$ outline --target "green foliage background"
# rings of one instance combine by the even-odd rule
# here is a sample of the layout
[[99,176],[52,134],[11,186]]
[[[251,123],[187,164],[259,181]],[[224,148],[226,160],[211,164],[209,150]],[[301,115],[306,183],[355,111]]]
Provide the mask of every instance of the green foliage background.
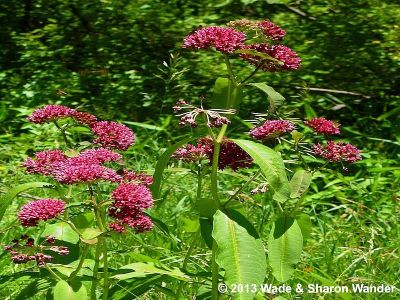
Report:
[[[178,130],[177,121],[167,116],[172,113],[171,106],[180,98],[196,101],[200,95],[207,95],[216,77],[225,73],[223,61],[209,52],[189,52],[181,49],[182,37],[200,25],[221,25],[240,18],[273,20],[287,31],[285,43],[299,53],[303,61],[301,70],[292,73],[258,74],[257,81],[265,81],[286,97],[286,102],[279,112],[290,117],[325,116],[341,123],[344,138],[363,150],[363,159],[345,177],[339,169],[317,174],[304,204],[313,221],[312,239],[306,244],[305,257],[298,270],[310,268],[339,284],[362,278],[374,283],[399,284],[399,178],[400,114],[399,79],[400,6],[397,1],[363,0],[342,1],[332,0],[287,1],[283,0],[222,0],[216,1],[106,0],[98,1],[32,0],[16,1],[0,1],[0,164],[1,193],[15,184],[32,181],[20,168],[21,161],[36,151],[53,147],[56,133],[50,126],[44,126],[44,130],[25,122],[25,117],[37,106],[51,103],[78,106],[103,118],[131,122],[142,122],[155,126],[138,127],[136,123],[129,124],[138,135],[138,142],[131,152],[133,156],[129,163],[134,168],[152,172],[157,158],[184,131]],[[186,245],[175,241],[187,241],[193,216],[189,205],[196,195],[186,195],[196,185],[185,172],[167,176],[166,191],[153,215],[168,224],[170,232],[153,232],[146,241],[141,237],[130,237],[148,256],[174,267],[180,264],[166,259],[181,257]],[[266,112],[268,104],[263,93],[247,93],[241,108],[243,117],[250,117],[250,112]],[[15,233],[15,211],[23,202],[20,198],[7,213],[5,225],[0,228],[2,244],[9,241]],[[112,257],[127,263],[140,260],[134,248],[119,249],[117,242]],[[1,252],[0,266],[5,275],[14,272],[5,253]],[[240,182],[240,177],[224,174],[222,184],[227,189]],[[0,296],[12,295],[18,287],[9,286]],[[229,133],[236,134],[248,130],[240,124]],[[263,238],[267,238],[270,224],[259,229]],[[255,224],[262,212],[255,213],[248,207]],[[204,266],[207,260],[199,255],[198,264]],[[299,275],[305,280],[317,280],[311,276]],[[186,184],[176,184],[177,178]]]

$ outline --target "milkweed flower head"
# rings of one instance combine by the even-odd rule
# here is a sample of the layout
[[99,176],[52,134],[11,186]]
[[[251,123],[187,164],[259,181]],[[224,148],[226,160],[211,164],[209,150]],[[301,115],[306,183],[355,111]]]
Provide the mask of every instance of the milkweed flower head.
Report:
[[362,159],[361,157],[360,150],[354,146],[350,144],[345,144],[342,142],[338,142],[336,143],[332,141],[328,141],[326,146],[324,146],[318,143],[318,144],[313,145],[312,150],[315,155],[323,158],[331,162],[345,162],[352,163]]
[[52,174],[53,168],[53,164],[64,161],[68,158],[64,154],[61,150],[48,150],[44,151],[38,152],[35,155],[35,159],[29,158],[22,164],[26,169],[27,173],[32,174],[40,174],[48,176]]
[[176,150],[172,156],[174,158],[180,160],[184,162],[198,162],[204,159],[207,159],[212,151],[212,147],[208,144],[204,144],[200,142],[196,145],[193,145],[189,144],[180,148]]
[[122,160],[122,155],[111,150],[104,148],[99,148],[95,149],[88,149],[80,153],[77,157],[71,159],[73,160],[76,159],[74,160],[82,159],[87,161],[90,160],[96,163],[103,164],[101,163],[112,162],[117,162]]
[[96,116],[86,112],[77,111],[76,110],[72,116],[76,121],[79,124],[86,125],[90,127],[94,125],[97,121],[97,117]]
[[152,229],[152,223],[149,217],[143,215],[143,210],[149,208],[153,205],[153,199],[150,191],[145,185],[127,183],[123,183],[114,190],[111,197],[114,200],[108,210],[110,216],[117,220],[108,225],[110,229],[119,232],[124,232],[127,226],[135,230],[136,233],[141,233]]
[[[262,70],[271,72],[282,71],[292,71],[297,70],[300,66],[301,60],[297,53],[291,49],[283,45],[271,45],[267,43],[262,43],[260,44],[255,44],[247,45],[242,49],[253,50],[256,52],[250,54],[246,53],[239,55],[242,59],[249,62],[257,67],[260,67]],[[275,59],[276,60],[271,60],[267,58],[263,58],[261,54],[265,54]],[[261,55],[256,55],[258,51]]]
[[52,174],[55,180],[61,183],[65,184],[86,183],[90,183],[98,181],[102,181],[117,182],[121,181],[122,176],[112,169],[101,165],[90,160],[86,160],[82,158],[77,159],[71,159],[64,162],[58,163],[54,165],[55,168]]
[[286,34],[285,30],[284,30],[279,26],[272,22],[268,20],[263,20],[265,21],[257,22],[257,26],[262,32],[265,36],[266,37],[272,40],[282,40]]
[[29,121],[33,123],[40,124],[53,121],[60,119],[74,116],[76,112],[76,110],[70,108],[65,106],[59,105],[47,105],[42,108],[36,109],[28,118]]
[[[236,171],[240,168],[246,168],[252,166],[253,162],[252,158],[241,148],[237,144],[230,140],[226,138],[224,138],[221,143],[220,148],[220,152],[219,156],[218,167],[220,170],[224,170],[225,168],[229,168]],[[199,139],[198,143],[210,147],[210,151],[207,152],[207,154],[210,164],[212,164],[214,151],[212,138],[207,137]]]
[[295,125],[291,122],[287,120],[267,120],[260,126],[256,127],[251,130],[249,134],[254,138],[258,140],[262,140],[271,139],[278,137],[286,133],[288,133],[294,130],[295,129]]
[[66,205],[64,201],[56,199],[40,199],[42,200],[33,201],[23,206],[18,214],[18,217],[22,225],[27,227],[30,226],[37,226],[39,221],[45,221],[54,218],[63,212]]
[[323,117],[317,117],[319,118],[314,118],[310,120],[304,122],[307,126],[311,128],[316,132],[320,134],[335,135],[340,134],[340,133],[339,127],[340,125],[332,121],[328,120]]
[[244,40],[246,39],[246,35],[242,32],[229,28],[222,27],[216,26],[207,27],[198,29],[184,38],[183,48],[196,49],[196,50],[201,49],[215,48],[216,50],[221,52],[227,54],[231,53],[238,49],[242,48],[244,45]]
[[97,138],[92,143],[98,144],[106,148],[116,149],[121,150],[127,150],[130,146],[134,144],[135,140],[135,136],[133,131],[126,126],[112,121],[99,121],[94,124],[91,128],[93,133]]

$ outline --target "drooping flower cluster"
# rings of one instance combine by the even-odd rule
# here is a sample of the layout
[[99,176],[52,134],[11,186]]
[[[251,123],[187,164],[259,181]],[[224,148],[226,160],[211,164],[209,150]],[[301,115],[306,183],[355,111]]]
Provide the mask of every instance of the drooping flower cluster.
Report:
[[113,203],[111,205],[108,210],[110,216],[117,220],[109,225],[110,229],[119,232],[124,232],[127,226],[135,230],[136,233],[140,233],[151,230],[153,226],[150,218],[143,214],[143,210],[149,208],[153,205],[153,199],[150,190],[144,185],[128,183],[123,183],[114,190],[112,194]]
[[[226,168],[230,168],[236,172],[239,168],[245,168],[251,166],[253,162],[251,157],[247,153],[231,140],[225,138],[221,143],[219,156],[218,167],[220,170],[224,170]],[[212,139],[208,137],[203,138],[199,139],[196,146],[189,144],[185,146],[178,149],[173,155],[174,158],[179,159],[186,162],[197,162],[207,157],[209,164],[212,164],[214,150],[213,143]]]
[[314,118],[310,120],[304,122],[304,123],[315,131],[320,134],[324,134],[335,135],[340,134],[339,125],[340,127],[340,125],[332,121],[328,120],[323,117],[317,117],[319,118]]
[[39,152],[35,154],[35,159],[28,158],[23,165],[27,168],[28,173],[40,174],[53,177],[56,180],[61,183],[70,184],[84,182],[92,182],[101,180],[115,182],[119,182],[122,178],[117,172],[110,168],[101,165],[106,162],[118,161],[122,159],[121,155],[105,148],[98,148],[96,149],[89,149],[82,152],[78,155],[74,157],[67,157],[61,150],[52,150]]
[[230,120],[222,115],[230,115],[235,113],[235,110],[231,109],[226,110],[220,109],[210,109],[208,110],[204,109],[202,105],[199,107],[189,104],[184,100],[180,99],[173,108],[175,112],[186,111],[176,115],[180,117],[180,121],[179,125],[182,126],[188,125],[194,128],[198,126],[196,119],[200,116],[204,116],[206,123],[207,127],[220,127],[225,124],[230,124]]
[[[43,249],[44,250],[55,252],[62,256],[68,255],[69,251],[68,247],[62,246],[51,246],[55,241],[55,237],[47,237],[44,242],[51,245],[34,245],[35,242],[33,238],[29,238],[27,235],[23,235],[18,239],[14,239],[12,245],[7,245],[3,248],[11,254],[11,259],[13,263],[19,264],[26,263],[30,261],[35,261],[38,267],[43,267],[55,257],[42,253]],[[22,243],[25,242],[25,244]]]
[[30,226],[37,226],[39,221],[45,221],[56,217],[63,212],[66,205],[64,201],[56,199],[43,199],[39,200],[30,202],[23,206],[18,214],[18,217],[22,225],[27,227]]
[[254,128],[250,131],[250,135],[254,138],[259,140],[263,140],[275,138],[292,131],[295,129],[295,125],[291,122],[286,120],[267,120],[260,126]]
[[[283,45],[271,45],[267,43],[263,43],[259,44],[254,44],[244,47],[244,49],[255,51],[251,53],[245,53],[240,55],[241,58],[249,62],[257,67],[269,72],[284,71],[292,71],[297,70],[300,66],[301,60],[297,53],[287,47]],[[268,59],[268,56],[273,58],[275,60]],[[267,55],[266,58],[263,54]]]
[[183,48],[199,49],[203,49],[214,48],[218,51],[225,53],[231,53],[238,49],[242,48],[244,45],[244,41],[246,37],[244,33],[235,30],[231,28],[227,28],[216,26],[212,26],[204,28],[198,29],[192,33],[185,37],[183,44]]
[[319,144],[314,144],[312,149],[314,154],[323,158],[331,162],[345,162],[352,163],[362,159],[360,154],[360,150],[354,146],[350,144],[345,144],[342,142],[338,142],[336,143],[332,141],[328,141],[326,146]]
[[104,147],[113,149],[126,150],[133,144],[135,140],[135,136],[133,132],[125,125],[110,121],[101,121],[95,123],[92,127],[93,134],[98,137],[92,143],[99,144]]

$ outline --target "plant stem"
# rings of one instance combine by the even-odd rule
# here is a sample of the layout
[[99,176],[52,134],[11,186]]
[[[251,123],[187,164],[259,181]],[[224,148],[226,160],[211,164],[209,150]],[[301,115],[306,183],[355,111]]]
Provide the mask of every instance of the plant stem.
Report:
[[258,65],[251,74],[239,83],[239,85],[242,85],[243,84],[254,76],[261,67],[262,65],[262,63]]
[[228,55],[225,56],[225,61],[227,68],[229,76],[231,80],[234,84],[236,87],[237,85],[237,83],[235,77],[233,73],[232,68]]
[[211,267],[212,275],[212,295],[211,293],[212,298],[210,299],[215,300],[217,300],[219,297],[218,287],[219,267],[217,263],[216,262],[216,255],[217,245],[215,241],[216,240],[213,240],[212,249],[212,263]]
[[260,169],[246,182],[230,197],[227,202],[225,202],[223,206],[226,207],[227,204],[236,197],[239,193],[243,191],[243,189],[249,185],[252,182],[260,175],[261,171],[261,169]]
[[[107,300],[108,298],[109,281],[108,276],[108,265],[107,246],[107,242],[105,237],[102,237],[101,239],[103,258],[103,265],[104,273],[103,278],[104,276],[103,287],[103,300]],[[100,244],[100,240],[99,238],[99,242]]]
[[92,300],[96,300],[96,292],[98,280],[98,271],[100,260],[101,249],[101,245],[100,241],[99,241],[96,246],[95,259],[95,264],[93,270],[93,278],[92,282],[90,299]]
[[88,245],[84,245],[84,247],[81,258],[80,259],[79,263],[76,270],[71,273],[68,280],[70,282],[74,279],[79,272],[83,265],[84,261],[85,258],[89,250],[89,246]]
[[46,265],[45,264],[45,268],[58,280],[60,281],[63,279],[59,277],[51,268]]
[[210,177],[211,179],[211,191],[213,198],[216,203],[219,208],[220,204],[218,192],[218,166],[219,160],[220,148],[221,144],[216,141],[214,141],[214,148],[213,153],[212,168]]
[[[193,236],[193,240],[188,249],[184,258],[182,266],[182,270],[185,271],[189,262],[190,257],[195,247],[198,236],[200,232],[200,230],[198,230]],[[185,282],[181,281],[178,288],[175,298],[177,300],[181,299],[180,298],[184,283]]]
[[70,142],[69,142],[64,129],[60,127],[58,123],[55,120],[54,122],[55,126],[58,128],[61,133],[65,143],[68,148],[72,148],[72,146]]

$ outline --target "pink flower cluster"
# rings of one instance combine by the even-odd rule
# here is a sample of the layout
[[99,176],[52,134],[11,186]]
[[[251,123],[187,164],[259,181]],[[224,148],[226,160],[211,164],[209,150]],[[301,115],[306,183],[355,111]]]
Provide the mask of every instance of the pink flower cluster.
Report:
[[295,125],[291,122],[286,120],[267,120],[265,123],[260,126],[256,127],[250,131],[250,136],[251,136],[256,139],[261,140],[275,138],[284,134],[292,131],[295,129]]
[[198,162],[204,159],[207,159],[212,152],[212,148],[209,144],[198,143],[197,145],[193,145],[189,144],[176,150],[174,154],[172,156],[173,158],[181,160],[185,162]]
[[93,134],[98,137],[92,142],[107,148],[113,148],[121,150],[126,150],[133,144],[135,140],[135,136],[133,132],[125,125],[110,121],[101,121],[96,123],[92,126],[92,130]]
[[53,177],[56,180],[61,183],[70,184],[84,182],[91,182],[101,180],[115,182],[119,182],[122,178],[122,176],[116,173],[113,169],[101,165],[106,162],[118,161],[122,159],[121,155],[105,148],[99,148],[97,149],[89,149],[82,152],[78,155],[74,157],[67,157],[61,150],[52,150],[39,152],[35,154],[35,160],[28,158],[23,165],[27,168],[28,173],[40,174]]
[[[228,28],[212,26],[199,29],[184,38],[183,48],[198,49],[204,49],[213,48],[225,54],[231,54],[237,50],[244,50],[240,56],[243,59],[260,68],[265,71],[273,72],[280,71],[290,71],[297,70],[300,66],[301,60],[296,52],[283,45],[271,45],[262,41],[266,39],[274,41],[278,41],[283,39],[286,33],[282,28],[269,20],[260,21],[258,22],[244,19],[230,22],[227,25],[233,28]],[[250,31],[255,32],[261,43],[251,44],[245,44],[246,35],[242,30],[246,32]]]
[[333,141],[328,141],[326,146],[324,146],[318,143],[318,144],[313,145],[313,151],[316,156],[319,156],[331,162],[345,162],[352,163],[362,159],[360,154],[360,150],[354,146],[350,144],[345,144],[341,142],[334,143]]
[[[239,168],[245,168],[251,166],[253,162],[252,158],[242,149],[236,144],[228,139],[224,139],[221,144],[220,151],[218,167],[220,170],[224,170],[226,168],[230,168],[236,172]],[[213,146],[213,142],[211,138],[206,137],[199,139],[196,146],[189,144],[185,146],[180,148],[174,153],[173,157],[181,160],[187,162],[197,162],[206,157],[211,165],[212,163],[214,150]]]
[[97,138],[92,142],[107,148],[122,150],[127,150],[135,141],[135,136],[131,129],[124,125],[115,122],[107,121],[97,121],[97,117],[89,113],[79,111],[60,105],[47,105],[42,108],[36,109],[28,118],[28,120],[34,123],[41,124],[46,122],[55,121],[60,119],[69,117],[74,119],[79,124],[90,126],[92,132]]
[[328,120],[323,117],[317,117],[319,118],[314,118],[310,120],[304,122],[304,123],[318,133],[322,134],[326,134],[335,135],[340,134],[339,125],[340,127],[340,125],[332,121]]
[[[300,66],[301,59],[299,57],[296,52],[287,47],[283,45],[270,45],[266,43],[262,43],[260,44],[254,44],[246,46],[245,49],[250,50],[254,50],[255,52],[250,54],[246,53],[240,55],[241,58],[262,69],[266,71],[272,72],[281,71],[290,71],[297,70]],[[262,56],[265,54],[275,59],[276,60],[271,60]],[[257,56],[257,52],[261,54]],[[275,61],[278,60],[279,62]]]
[[56,121],[60,119],[69,117],[75,119],[78,123],[83,124],[90,125],[96,122],[97,120],[96,116],[84,112],[80,112],[74,109],[65,106],[59,105],[47,105],[42,108],[37,109],[27,118],[31,123],[42,124],[47,122]]
[[142,173],[135,172],[133,171],[123,170],[122,181],[125,182],[139,184],[146,186],[150,186],[153,182],[153,176]]
[[55,199],[40,199],[42,200],[33,201],[28,203],[22,207],[18,215],[18,217],[22,225],[27,227],[30,226],[36,226],[40,220],[45,221],[54,218],[63,212],[65,207],[65,203],[61,200]]
[[286,33],[281,27],[272,22],[268,20],[263,20],[265,21],[257,22],[257,26],[261,29],[262,33],[268,38],[272,40],[282,40],[284,37]]
[[212,26],[199,29],[185,37],[183,44],[183,48],[199,49],[203,49],[214,48],[218,51],[225,53],[231,53],[238,49],[242,48],[244,45],[244,41],[246,37],[244,33],[235,30],[231,28],[227,28],[215,26]]
[[153,205],[153,199],[150,190],[144,185],[128,183],[123,183],[114,190],[112,194],[112,198],[114,201],[108,210],[110,216],[117,220],[109,225],[110,229],[119,232],[124,232],[127,226],[135,230],[136,233],[140,233],[151,230],[153,226],[151,219],[143,214],[143,210],[149,208]]

